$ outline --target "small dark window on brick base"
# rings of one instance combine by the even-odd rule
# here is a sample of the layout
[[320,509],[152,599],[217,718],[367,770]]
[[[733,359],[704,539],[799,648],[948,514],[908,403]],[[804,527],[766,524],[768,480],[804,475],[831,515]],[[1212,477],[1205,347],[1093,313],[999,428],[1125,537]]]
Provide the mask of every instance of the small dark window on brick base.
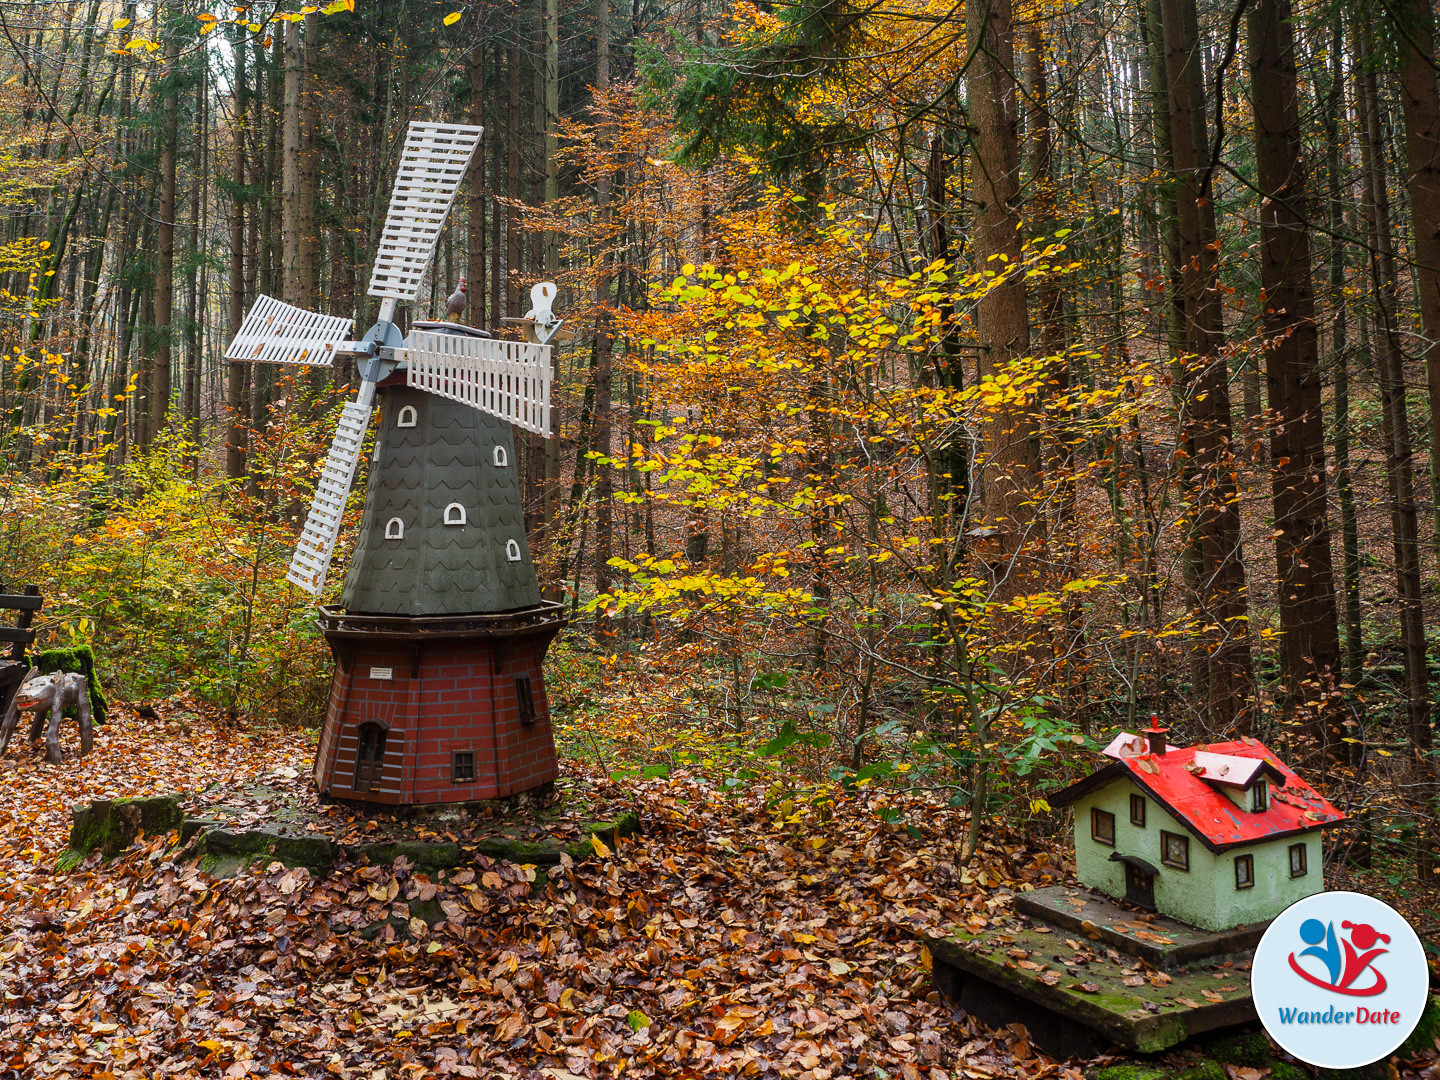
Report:
[[519,722],[525,726],[532,726],[536,721],[537,717],[534,704],[531,681],[529,676],[515,678],[515,687]]
[[452,752],[452,781],[457,783],[472,782],[476,779],[475,768],[475,756],[473,751]]
[[378,724],[365,723],[358,729],[358,743],[353,790],[365,792],[380,790],[387,738],[387,732]]

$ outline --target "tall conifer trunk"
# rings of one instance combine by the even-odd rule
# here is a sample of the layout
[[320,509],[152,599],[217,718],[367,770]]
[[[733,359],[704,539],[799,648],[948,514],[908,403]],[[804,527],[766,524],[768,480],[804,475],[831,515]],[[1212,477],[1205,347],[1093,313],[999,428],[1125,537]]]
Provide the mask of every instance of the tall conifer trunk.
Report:
[[1254,698],[1245,582],[1238,515],[1227,364],[1221,351],[1223,329],[1218,277],[1216,220],[1209,176],[1203,86],[1197,41],[1195,0],[1161,0],[1172,157],[1177,183],[1177,218],[1180,300],[1189,370],[1184,431],[1195,470],[1196,488],[1189,492],[1199,563],[1193,616],[1198,626],[1194,643],[1196,692],[1209,732],[1249,730]]
[[165,48],[167,86],[162,104],[163,116],[160,162],[160,193],[156,228],[158,261],[154,302],[155,310],[149,401],[148,441],[159,437],[164,428],[171,395],[174,289],[174,240],[177,205],[176,167],[176,146],[178,134],[177,102],[178,18],[171,17]]
[[[229,271],[228,340],[238,332],[244,316],[245,298],[246,199],[240,194],[246,182],[246,139],[248,132],[249,95],[246,68],[245,30],[237,25],[232,32],[232,49],[235,56],[234,118],[232,136],[231,180],[234,191],[230,227],[230,266]],[[247,364],[230,361],[226,386],[226,400],[229,423],[226,445],[226,475],[233,480],[245,474],[248,437],[246,381]]]
[[[1414,239],[1414,277],[1424,344],[1420,350],[1425,360],[1428,387],[1432,485],[1440,493],[1440,93],[1435,66],[1434,21],[1431,0],[1398,0],[1395,10],[1401,60],[1400,83],[1404,121],[1408,187]],[[1435,548],[1440,554],[1440,499],[1432,498]]]
[[1302,158],[1291,0],[1255,0],[1248,13],[1248,39],[1260,208],[1263,321],[1270,348],[1266,354],[1275,535],[1281,629],[1281,671],[1287,716],[1300,704],[1316,702],[1309,712],[1311,733],[1322,740],[1338,720],[1334,689],[1339,677],[1339,645],[1327,503],[1322,388],[1312,280],[1305,165]]

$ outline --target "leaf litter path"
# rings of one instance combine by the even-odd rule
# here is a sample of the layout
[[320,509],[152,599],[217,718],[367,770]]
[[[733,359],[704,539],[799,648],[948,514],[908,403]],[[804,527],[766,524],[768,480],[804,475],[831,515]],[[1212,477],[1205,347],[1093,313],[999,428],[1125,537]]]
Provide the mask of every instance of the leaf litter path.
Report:
[[[322,879],[274,864],[260,872],[218,881],[168,857],[173,837],[150,838],[107,867],[92,861],[66,876],[49,873],[64,843],[70,802],[203,786],[212,779],[245,780],[308,767],[310,748],[304,736],[265,732],[253,738],[197,721],[186,735],[156,730],[122,713],[100,736],[93,757],[52,768],[26,749],[0,759],[0,781],[10,795],[0,819],[0,1071],[7,1075],[126,1077],[285,1075],[356,1077],[534,1076],[543,1068],[586,1076],[921,1077],[1080,1077],[1080,1073],[1032,1051],[1022,1029],[989,1032],[955,1013],[931,991],[915,935],[953,921],[981,924],[1005,893],[950,878],[939,839],[918,842],[875,822],[872,809],[842,806],[824,832],[841,846],[775,830],[758,791],[722,797],[698,775],[632,783],[629,788],[647,834],[587,863],[561,862],[543,890],[531,890],[533,870],[483,859],[437,883],[405,864],[340,868]],[[413,940],[357,932],[422,900],[437,901],[448,920],[434,930],[412,920]],[[1023,855],[994,850],[978,877],[996,886],[1012,881]]]

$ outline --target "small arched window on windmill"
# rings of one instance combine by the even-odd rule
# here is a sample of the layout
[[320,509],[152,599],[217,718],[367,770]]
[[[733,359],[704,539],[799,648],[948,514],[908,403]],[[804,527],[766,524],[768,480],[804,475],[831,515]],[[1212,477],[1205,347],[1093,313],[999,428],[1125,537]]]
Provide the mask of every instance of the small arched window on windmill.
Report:
[[413,405],[406,405],[401,408],[397,421],[397,427],[402,428],[413,428],[417,426],[417,412]]
[[385,540],[398,540],[403,539],[404,531],[404,525],[402,521],[399,517],[392,517],[387,522],[385,528]]
[[520,562],[522,557],[520,546],[516,540],[511,539],[506,542],[506,557],[508,562]]
[[493,449],[492,461],[495,467],[503,468],[508,466],[508,455],[504,446],[496,445]]
[[453,502],[444,509],[444,525],[449,526],[464,526],[467,522],[466,510],[461,503]]

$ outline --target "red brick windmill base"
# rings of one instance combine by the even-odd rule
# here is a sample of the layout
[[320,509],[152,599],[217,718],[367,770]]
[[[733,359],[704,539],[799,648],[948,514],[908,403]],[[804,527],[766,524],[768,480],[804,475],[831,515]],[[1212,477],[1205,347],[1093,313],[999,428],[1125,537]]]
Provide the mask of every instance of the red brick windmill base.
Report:
[[336,662],[313,774],[321,795],[398,806],[431,805],[503,798],[552,784],[558,774],[542,665],[550,644],[565,622],[560,604],[548,603],[524,611],[490,615],[423,617],[357,615],[322,606],[318,620]]

